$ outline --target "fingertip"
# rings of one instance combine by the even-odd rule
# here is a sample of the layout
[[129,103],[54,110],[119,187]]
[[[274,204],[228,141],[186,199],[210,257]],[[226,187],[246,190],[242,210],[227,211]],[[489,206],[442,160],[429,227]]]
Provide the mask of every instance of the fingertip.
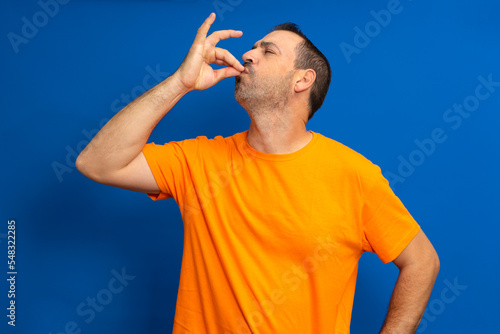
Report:
[[213,23],[215,20],[216,15],[213,11],[207,18],[206,21],[209,22],[211,21]]
[[243,34],[243,32],[239,30],[233,30],[231,34],[231,37],[238,38],[242,36]]

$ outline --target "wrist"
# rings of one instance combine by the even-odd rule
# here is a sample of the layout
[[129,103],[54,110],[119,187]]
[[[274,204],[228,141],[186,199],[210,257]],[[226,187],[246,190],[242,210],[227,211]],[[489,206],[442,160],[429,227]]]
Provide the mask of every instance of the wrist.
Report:
[[174,85],[176,90],[179,94],[184,95],[188,93],[194,89],[191,88],[186,86],[181,79],[179,72],[179,70],[178,70],[174,72],[170,78],[172,80],[172,84]]

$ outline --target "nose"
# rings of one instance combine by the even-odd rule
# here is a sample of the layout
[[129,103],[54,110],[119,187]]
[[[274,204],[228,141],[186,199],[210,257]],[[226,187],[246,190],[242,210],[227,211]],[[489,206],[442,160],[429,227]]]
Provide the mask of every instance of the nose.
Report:
[[242,58],[245,63],[255,63],[256,61],[255,55],[254,54],[254,50],[250,50],[243,54]]

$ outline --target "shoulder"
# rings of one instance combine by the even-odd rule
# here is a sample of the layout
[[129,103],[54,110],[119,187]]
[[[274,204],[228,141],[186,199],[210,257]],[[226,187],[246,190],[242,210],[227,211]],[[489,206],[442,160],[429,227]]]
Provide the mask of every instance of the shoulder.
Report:
[[333,139],[320,135],[322,145],[323,154],[329,163],[330,168],[334,168],[339,170],[345,179],[357,184],[361,192],[366,196],[369,194],[380,194],[390,192],[389,183],[383,175],[380,167],[362,154],[343,144]]
[[380,168],[369,159],[360,153],[346,145],[336,140],[319,133],[315,132],[315,135],[318,135],[318,141],[319,143],[318,148],[321,153],[324,160],[342,169],[351,169],[362,174],[369,173],[376,173],[380,172]]
[[232,150],[232,148],[239,145],[246,140],[246,131],[227,136],[218,135],[212,138],[202,135],[192,138],[180,140],[173,140],[166,142],[163,144],[156,144],[155,142],[151,142],[145,145],[143,149],[143,153],[150,155],[164,155],[171,154],[179,156],[183,155],[193,157],[200,155],[207,156],[213,154],[220,156],[221,152]]
[[179,141],[173,141],[164,145],[170,145],[179,152],[183,152],[183,154],[199,157],[204,160],[208,160],[212,158],[220,159],[224,156],[229,156],[230,152],[234,150],[234,148],[238,146],[246,140],[246,132],[241,132],[229,136],[217,135],[211,138],[205,135],[201,135],[196,137]]
[[215,149],[228,148],[236,146],[246,141],[246,135],[247,131],[237,133],[228,136],[218,135],[212,138],[205,136],[198,136],[192,139],[187,139],[190,141],[195,142],[202,147],[208,149],[212,148]]
[[[246,131],[244,132],[236,133],[230,136],[226,136],[218,135],[212,138],[204,135],[200,135],[195,137],[181,140],[172,140],[165,143],[159,146],[170,145],[177,146],[182,148],[186,147],[201,146],[220,146],[229,145],[236,142],[239,142],[245,139]],[[147,145],[158,145],[153,142]]]

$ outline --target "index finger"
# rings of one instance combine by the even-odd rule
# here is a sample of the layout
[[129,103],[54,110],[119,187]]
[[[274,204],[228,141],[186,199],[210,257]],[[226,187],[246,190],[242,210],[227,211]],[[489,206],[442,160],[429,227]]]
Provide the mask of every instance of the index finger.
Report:
[[195,38],[195,43],[203,43],[206,37],[211,26],[215,20],[216,15],[212,12],[209,16],[200,27]]
[[207,41],[211,46],[215,46],[219,41],[230,38],[238,38],[242,36],[243,32],[242,31],[232,30],[223,30],[219,31],[216,31],[211,34],[207,39]]

